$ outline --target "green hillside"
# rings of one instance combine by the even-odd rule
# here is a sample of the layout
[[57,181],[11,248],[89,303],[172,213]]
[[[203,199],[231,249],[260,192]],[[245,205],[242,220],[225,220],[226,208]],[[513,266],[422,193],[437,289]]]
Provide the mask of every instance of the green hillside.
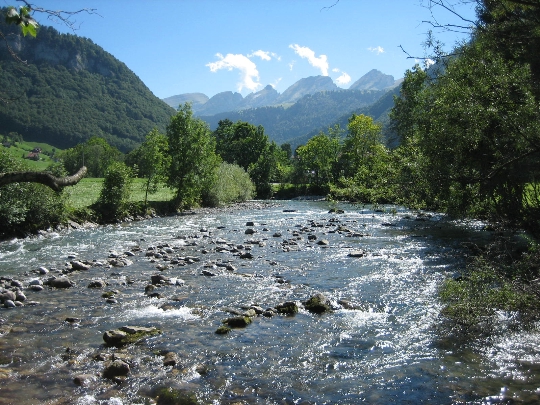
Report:
[[344,90],[340,91],[324,91],[303,97],[286,109],[282,106],[275,107],[265,107],[222,113],[212,116],[202,117],[214,130],[217,126],[219,121],[227,118],[234,122],[240,120],[263,126],[270,139],[279,144],[285,143],[314,131],[330,126],[344,114],[375,103],[384,95],[385,91]]
[[14,59],[7,50],[4,41],[0,41],[0,79],[1,97],[10,101],[0,103],[0,133],[18,132],[27,141],[46,142],[59,148],[69,148],[94,136],[103,137],[112,145],[126,152],[139,144],[154,126],[163,131],[175,111],[151,92],[138,77],[121,62],[88,39],[69,34],[61,34],[52,27],[41,27],[36,38],[21,36],[19,27],[7,25],[0,20],[0,31],[7,37],[7,42],[20,58],[27,61],[26,65]]
[[348,121],[352,114],[360,115],[361,114],[369,116],[382,125],[384,140],[388,147],[396,147],[398,143],[396,136],[389,127],[390,122],[389,113],[394,105],[394,96],[398,96],[400,92],[401,86],[398,86],[387,92],[375,102],[369,105],[354,109],[347,113],[340,116],[329,125],[315,129],[306,134],[290,140],[289,141],[293,147],[304,144],[311,138],[316,135],[321,131],[325,131],[330,127],[332,127],[337,124],[343,129],[347,129]]

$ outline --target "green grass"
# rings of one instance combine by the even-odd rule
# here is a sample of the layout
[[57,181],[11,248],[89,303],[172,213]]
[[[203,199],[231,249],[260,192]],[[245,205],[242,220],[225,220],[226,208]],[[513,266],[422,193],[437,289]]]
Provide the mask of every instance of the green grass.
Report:
[[[24,161],[28,166],[30,170],[42,171],[55,161],[49,156],[51,156],[60,151],[49,144],[36,142],[17,142],[16,144],[4,149],[15,158]],[[40,155],[40,160],[36,161],[25,158],[27,154],[37,147],[41,148],[43,152],[48,154],[42,153]]]
[[[66,192],[69,193],[69,205],[76,209],[87,207],[97,201],[103,184],[103,178],[84,178],[79,183],[72,187],[66,188]],[[146,182],[145,179],[138,178],[133,181],[131,198],[130,200],[134,202],[143,202],[145,195],[144,186]],[[174,195],[173,191],[169,188],[163,187],[154,194],[149,194],[148,199],[151,202],[155,202],[170,201]]]

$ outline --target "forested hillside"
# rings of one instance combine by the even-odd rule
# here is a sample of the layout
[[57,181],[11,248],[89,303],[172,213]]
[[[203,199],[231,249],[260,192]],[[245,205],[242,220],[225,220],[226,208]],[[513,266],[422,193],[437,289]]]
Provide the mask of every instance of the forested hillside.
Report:
[[6,48],[6,43],[0,42],[0,96],[5,102],[0,103],[0,133],[18,132],[28,141],[43,141],[60,148],[71,147],[94,136],[103,137],[112,145],[126,152],[141,143],[147,133],[155,127],[163,131],[175,111],[152,93],[128,67],[88,39],[68,34],[60,34],[52,27],[41,27],[36,38],[22,36],[18,27],[6,25],[5,21],[0,21],[0,31],[6,35],[7,43],[25,64],[12,57]]
[[314,130],[317,131],[328,127],[345,114],[361,107],[373,104],[384,95],[386,91],[372,91],[348,90],[346,91],[327,91],[305,96],[288,108],[280,107],[267,107],[222,113],[212,116],[201,118],[210,124],[212,129],[216,128],[220,120],[228,119],[234,122],[239,120],[249,122],[255,125],[262,125],[271,140],[281,144],[304,135]]

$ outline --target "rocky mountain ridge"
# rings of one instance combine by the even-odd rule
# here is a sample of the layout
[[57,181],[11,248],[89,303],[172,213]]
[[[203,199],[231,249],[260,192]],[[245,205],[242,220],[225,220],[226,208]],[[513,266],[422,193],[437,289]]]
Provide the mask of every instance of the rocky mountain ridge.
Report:
[[393,76],[384,74],[376,69],[372,69],[351,85],[349,89],[341,89],[327,76],[313,76],[300,79],[280,94],[270,85],[257,92],[251,93],[244,97],[239,93],[228,91],[219,93],[210,98],[201,93],[188,93],[169,97],[162,100],[174,108],[185,102],[191,102],[194,114],[200,116],[210,116],[226,112],[238,111],[248,109],[275,106],[289,106],[295,103],[305,96],[327,91],[333,91],[346,92],[352,90],[389,90],[400,84],[401,80],[395,80]]

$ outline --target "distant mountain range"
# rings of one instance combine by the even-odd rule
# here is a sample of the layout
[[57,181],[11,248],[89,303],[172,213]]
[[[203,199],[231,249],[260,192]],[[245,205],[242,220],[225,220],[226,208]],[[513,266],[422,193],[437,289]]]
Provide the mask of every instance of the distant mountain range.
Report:
[[[172,96],[162,100],[175,109],[184,102],[191,102],[194,114],[200,116],[210,116],[225,112],[272,106],[288,106],[295,103],[304,96],[324,91],[347,91],[339,88],[329,76],[314,76],[301,79],[289,87],[281,95],[269,84],[258,92],[249,94],[244,98],[241,94],[229,91],[219,93],[210,98],[202,93],[189,93]],[[348,90],[389,90],[400,84],[402,80],[395,80],[393,76],[384,74],[374,68],[352,84]]]
[[[227,119],[234,121],[240,120],[263,126],[269,137],[277,143],[291,143],[294,147],[304,143],[320,131],[337,124],[346,129],[348,117],[354,113],[364,113],[384,124],[388,121],[388,112],[393,105],[393,97],[384,95],[391,94],[403,81],[373,69],[351,85],[349,89],[339,89],[329,76],[315,76],[301,79],[280,94],[270,85],[257,92],[249,94],[245,97],[231,91],[219,93],[210,98],[201,93],[192,93],[173,96],[162,100],[176,108],[182,103],[191,102],[194,114],[206,121],[212,129],[216,128],[220,120]],[[385,126],[385,136],[389,140],[393,137]],[[371,106],[375,115],[369,114]]]

